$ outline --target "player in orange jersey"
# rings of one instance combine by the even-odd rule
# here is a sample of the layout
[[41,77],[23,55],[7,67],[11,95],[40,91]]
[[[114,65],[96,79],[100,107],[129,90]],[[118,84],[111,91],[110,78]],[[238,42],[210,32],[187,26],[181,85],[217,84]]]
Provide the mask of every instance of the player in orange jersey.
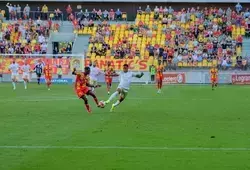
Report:
[[91,113],[91,109],[88,103],[88,99],[87,99],[86,95],[88,95],[92,96],[97,106],[99,107],[99,103],[97,98],[96,96],[90,88],[96,88],[101,86],[99,85],[93,85],[89,84],[89,79],[90,69],[89,67],[85,67],[84,72],[78,72],[75,68],[72,73],[74,75],[76,75],[75,86],[75,91],[79,99],[83,99],[84,100],[87,111],[87,112]]
[[212,89],[213,91],[216,86],[217,88],[218,83],[217,85],[218,81],[218,70],[214,65],[210,70],[210,76],[212,85]]
[[110,94],[110,90],[112,83],[112,77],[115,72],[113,68],[111,67],[111,63],[109,62],[108,61],[107,66],[104,71],[105,73],[105,79],[107,87],[108,95]]
[[50,90],[50,87],[52,83],[51,84],[52,78],[52,67],[49,63],[49,62],[48,60],[44,68],[44,73],[45,79],[47,86],[48,90]]
[[157,68],[157,77],[156,75],[157,80],[157,84],[158,92],[156,93],[161,93],[161,90],[163,82],[163,75],[164,69],[160,62],[159,61]]

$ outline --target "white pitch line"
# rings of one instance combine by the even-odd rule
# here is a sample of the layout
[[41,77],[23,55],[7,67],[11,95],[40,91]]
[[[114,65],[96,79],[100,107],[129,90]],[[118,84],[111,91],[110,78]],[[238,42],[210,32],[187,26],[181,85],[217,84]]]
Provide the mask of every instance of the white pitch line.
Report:
[[214,148],[196,147],[192,148],[194,147],[189,148],[185,147],[147,147],[125,146],[17,146],[19,145],[15,146],[14,145],[12,146],[0,146],[0,149],[112,149],[131,150],[159,150],[164,151],[162,150],[177,151],[250,151],[250,148]]
[[[25,96],[19,96],[16,101],[16,99],[0,99],[0,103],[3,102],[36,102],[59,101],[76,100],[80,100],[76,97],[71,96],[67,97],[65,96],[59,97],[59,96],[57,97],[43,96],[40,98],[36,96],[32,97],[31,95],[29,98]],[[128,97],[128,100],[183,100],[183,98],[179,97],[180,98],[174,97],[158,97],[152,96],[154,97]],[[209,98],[186,98],[186,101],[211,101],[215,99]],[[250,99],[246,98],[243,100],[247,101]],[[227,99],[231,100],[230,98]]]

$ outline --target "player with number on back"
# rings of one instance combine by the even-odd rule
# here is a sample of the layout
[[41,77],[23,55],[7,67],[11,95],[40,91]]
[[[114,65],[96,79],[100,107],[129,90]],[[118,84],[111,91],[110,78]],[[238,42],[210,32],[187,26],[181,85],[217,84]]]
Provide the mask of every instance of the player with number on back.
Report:
[[88,95],[92,96],[97,106],[99,107],[99,103],[97,98],[95,94],[89,89],[94,87],[95,88],[100,87],[100,85],[92,85],[89,83],[89,79],[90,69],[89,67],[85,67],[84,70],[84,72],[80,72],[75,69],[73,70],[72,74],[75,75],[76,75],[75,86],[75,91],[77,95],[79,98],[80,99],[84,100],[85,105],[88,113],[91,113],[91,109],[88,103],[88,99],[87,99],[86,95]]
[[161,93],[162,86],[163,82],[163,75],[164,69],[160,62],[158,63],[157,72],[157,78],[156,76],[157,80],[157,86],[158,90],[157,93]]
[[30,73],[31,69],[30,71],[30,66],[27,61],[24,61],[24,64],[21,68],[21,69],[23,73],[22,77],[24,82],[24,88],[27,89],[27,83],[29,82],[30,78]]
[[143,73],[137,74],[133,74],[132,72],[128,71],[128,64],[124,64],[123,67],[123,71],[118,74],[113,74],[113,76],[120,76],[120,82],[116,91],[116,92],[113,93],[108,100],[104,102],[104,104],[108,104],[109,103],[119,94],[120,96],[119,100],[116,101],[116,103],[112,104],[111,111],[114,111],[114,108],[118,106],[126,97],[130,88],[130,85],[132,81],[133,76],[134,77],[140,78],[144,75]]
[[11,72],[11,76],[13,88],[14,91],[16,88],[16,84],[18,80],[19,72],[19,65],[16,63],[15,58],[12,63],[9,67],[9,71]]
[[218,83],[218,70],[215,66],[214,64],[213,66],[210,70],[210,75],[212,87],[212,89],[213,91],[216,86],[217,88]]
[[110,89],[112,85],[112,76],[115,72],[113,68],[112,67],[110,62],[107,62],[107,66],[104,71],[105,73],[105,79],[107,87],[108,95],[110,94]]
[[44,68],[44,73],[45,79],[47,86],[48,90],[50,90],[50,87],[52,83],[51,84],[52,78],[52,66],[50,65],[48,59],[47,62]]

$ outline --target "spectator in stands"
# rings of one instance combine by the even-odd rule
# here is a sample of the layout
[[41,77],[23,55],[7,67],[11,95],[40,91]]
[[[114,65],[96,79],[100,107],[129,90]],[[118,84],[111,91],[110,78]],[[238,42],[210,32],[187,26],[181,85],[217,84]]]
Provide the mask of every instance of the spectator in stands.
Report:
[[72,12],[72,9],[70,4],[66,7],[67,19]]
[[24,11],[23,9],[24,19],[29,19],[30,13],[30,8],[28,4],[27,4],[24,9]]
[[242,5],[238,2],[235,7],[235,8],[238,14],[239,13],[240,13],[243,7],[242,6]]
[[137,14],[141,15],[143,11],[142,10],[140,5],[137,11]]
[[17,19],[20,19],[22,17],[21,12],[21,8],[19,4],[18,4],[16,9],[17,15]]
[[90,15],[88,11],[88,9],[86,9],[84,15],[85,18],[88,19],[89,19]]
[[97,20],[101,20],[102,18],[102,12],[100,8],[97,12]]
[[54,47],[53,52],[53,54],[57,54],[55,55],[59,54],[59,51],[57,47]]
[[108,20],[109,20],[109,13],[106,9],[103,13],[103,19]]
[[67,54],[71,54],[72,52],[72,47],[70,43],[68,43],[65,51],[66,51]]
[[113,9],[111,9],[109,13],[109,20],[114,20],[115,18],[115,13]]
[[43,20],[47,20],[48,18],[48,8],[46,4],[44,4],[42,8],[42,18]]
[[13,13],[14,15],[13,8],[12,4],[8,3],[6,5],[7,9],[8,7],[9,14],[9,18],[10,20],[13,19]]
[[118,8],[116,12],[115,11],[116,16],[116,20],[120,20],[122,17],[122,13],[119,8]]
[[35,19],[37,19],[41,17],[41,12],[40,7],[37,7],[37,9],[35,13]]
[[[84,14],[82,10],[79,10],[81,11],[77,13],[77,20],[81,21],[83,18]],[[86,18],[86,17],[85,16],[85,18]]]
[[236,68],[241,69],[242,69],[242,56],[237,56],[236,59]]
[[151,11],[151,8],[149,6],[148,4],[145,10],[145,11],[148,15]]

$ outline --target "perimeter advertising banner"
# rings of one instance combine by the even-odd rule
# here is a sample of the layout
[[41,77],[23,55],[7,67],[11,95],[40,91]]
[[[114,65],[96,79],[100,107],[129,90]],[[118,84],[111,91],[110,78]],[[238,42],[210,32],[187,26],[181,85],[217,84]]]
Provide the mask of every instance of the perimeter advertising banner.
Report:
[[[65,58],[58,59],[60,58],[54,59],[34,58],[29,58],[25,60],[21,58],[16,58],[15,60],[19,65],[21,68],[24,64],[24,61],[28,61],[27,62],[31,67],[32,70],[38,62],[40,60],[42,60],[43,63],[49,62],[49,64],[53,66],[53,74],[57,74],[57,69],[60,64],[62,66],[62,70],[63,74],[68,74],[70,66],[70,59],[63,59]],[[8,69],[9,65],[13,62],[13,59],[11,58],[0,58],[0,73],[7,74],[9,74],[10,73]]]
[[170,84],[185,84],[186,82],[186,77],[185,73],[164,73],[163,76],[163,83]]
[[250,74],[233,74],[232,77],[232,84],[241,85],[247,85],[248,84],[249,86],[250,82]]
[[[56,78],[52,78],[52,84],[72,84],[73,83],[73,79],[71,78],[64,78],[60,79]],[[44,78],[41,78],[41,83],[45,84],[44,83],[46,82]]]
[[[112,67],[117,71],[122,70],[123,66],[123,64],[128,64],[131,71],[148,71],[149,69],[149,65],[151,65],[153,61],[151,60],[144,60],[126,59],[115,59],[111,60],[105,59],[99,59],[95,61],[98,67],[102,70],[104,70],[107,65],[108,60],[110,62]],[[87,66],[89,65],[91,61],[90,59],[86,59],[85,62],[85,66]]]

